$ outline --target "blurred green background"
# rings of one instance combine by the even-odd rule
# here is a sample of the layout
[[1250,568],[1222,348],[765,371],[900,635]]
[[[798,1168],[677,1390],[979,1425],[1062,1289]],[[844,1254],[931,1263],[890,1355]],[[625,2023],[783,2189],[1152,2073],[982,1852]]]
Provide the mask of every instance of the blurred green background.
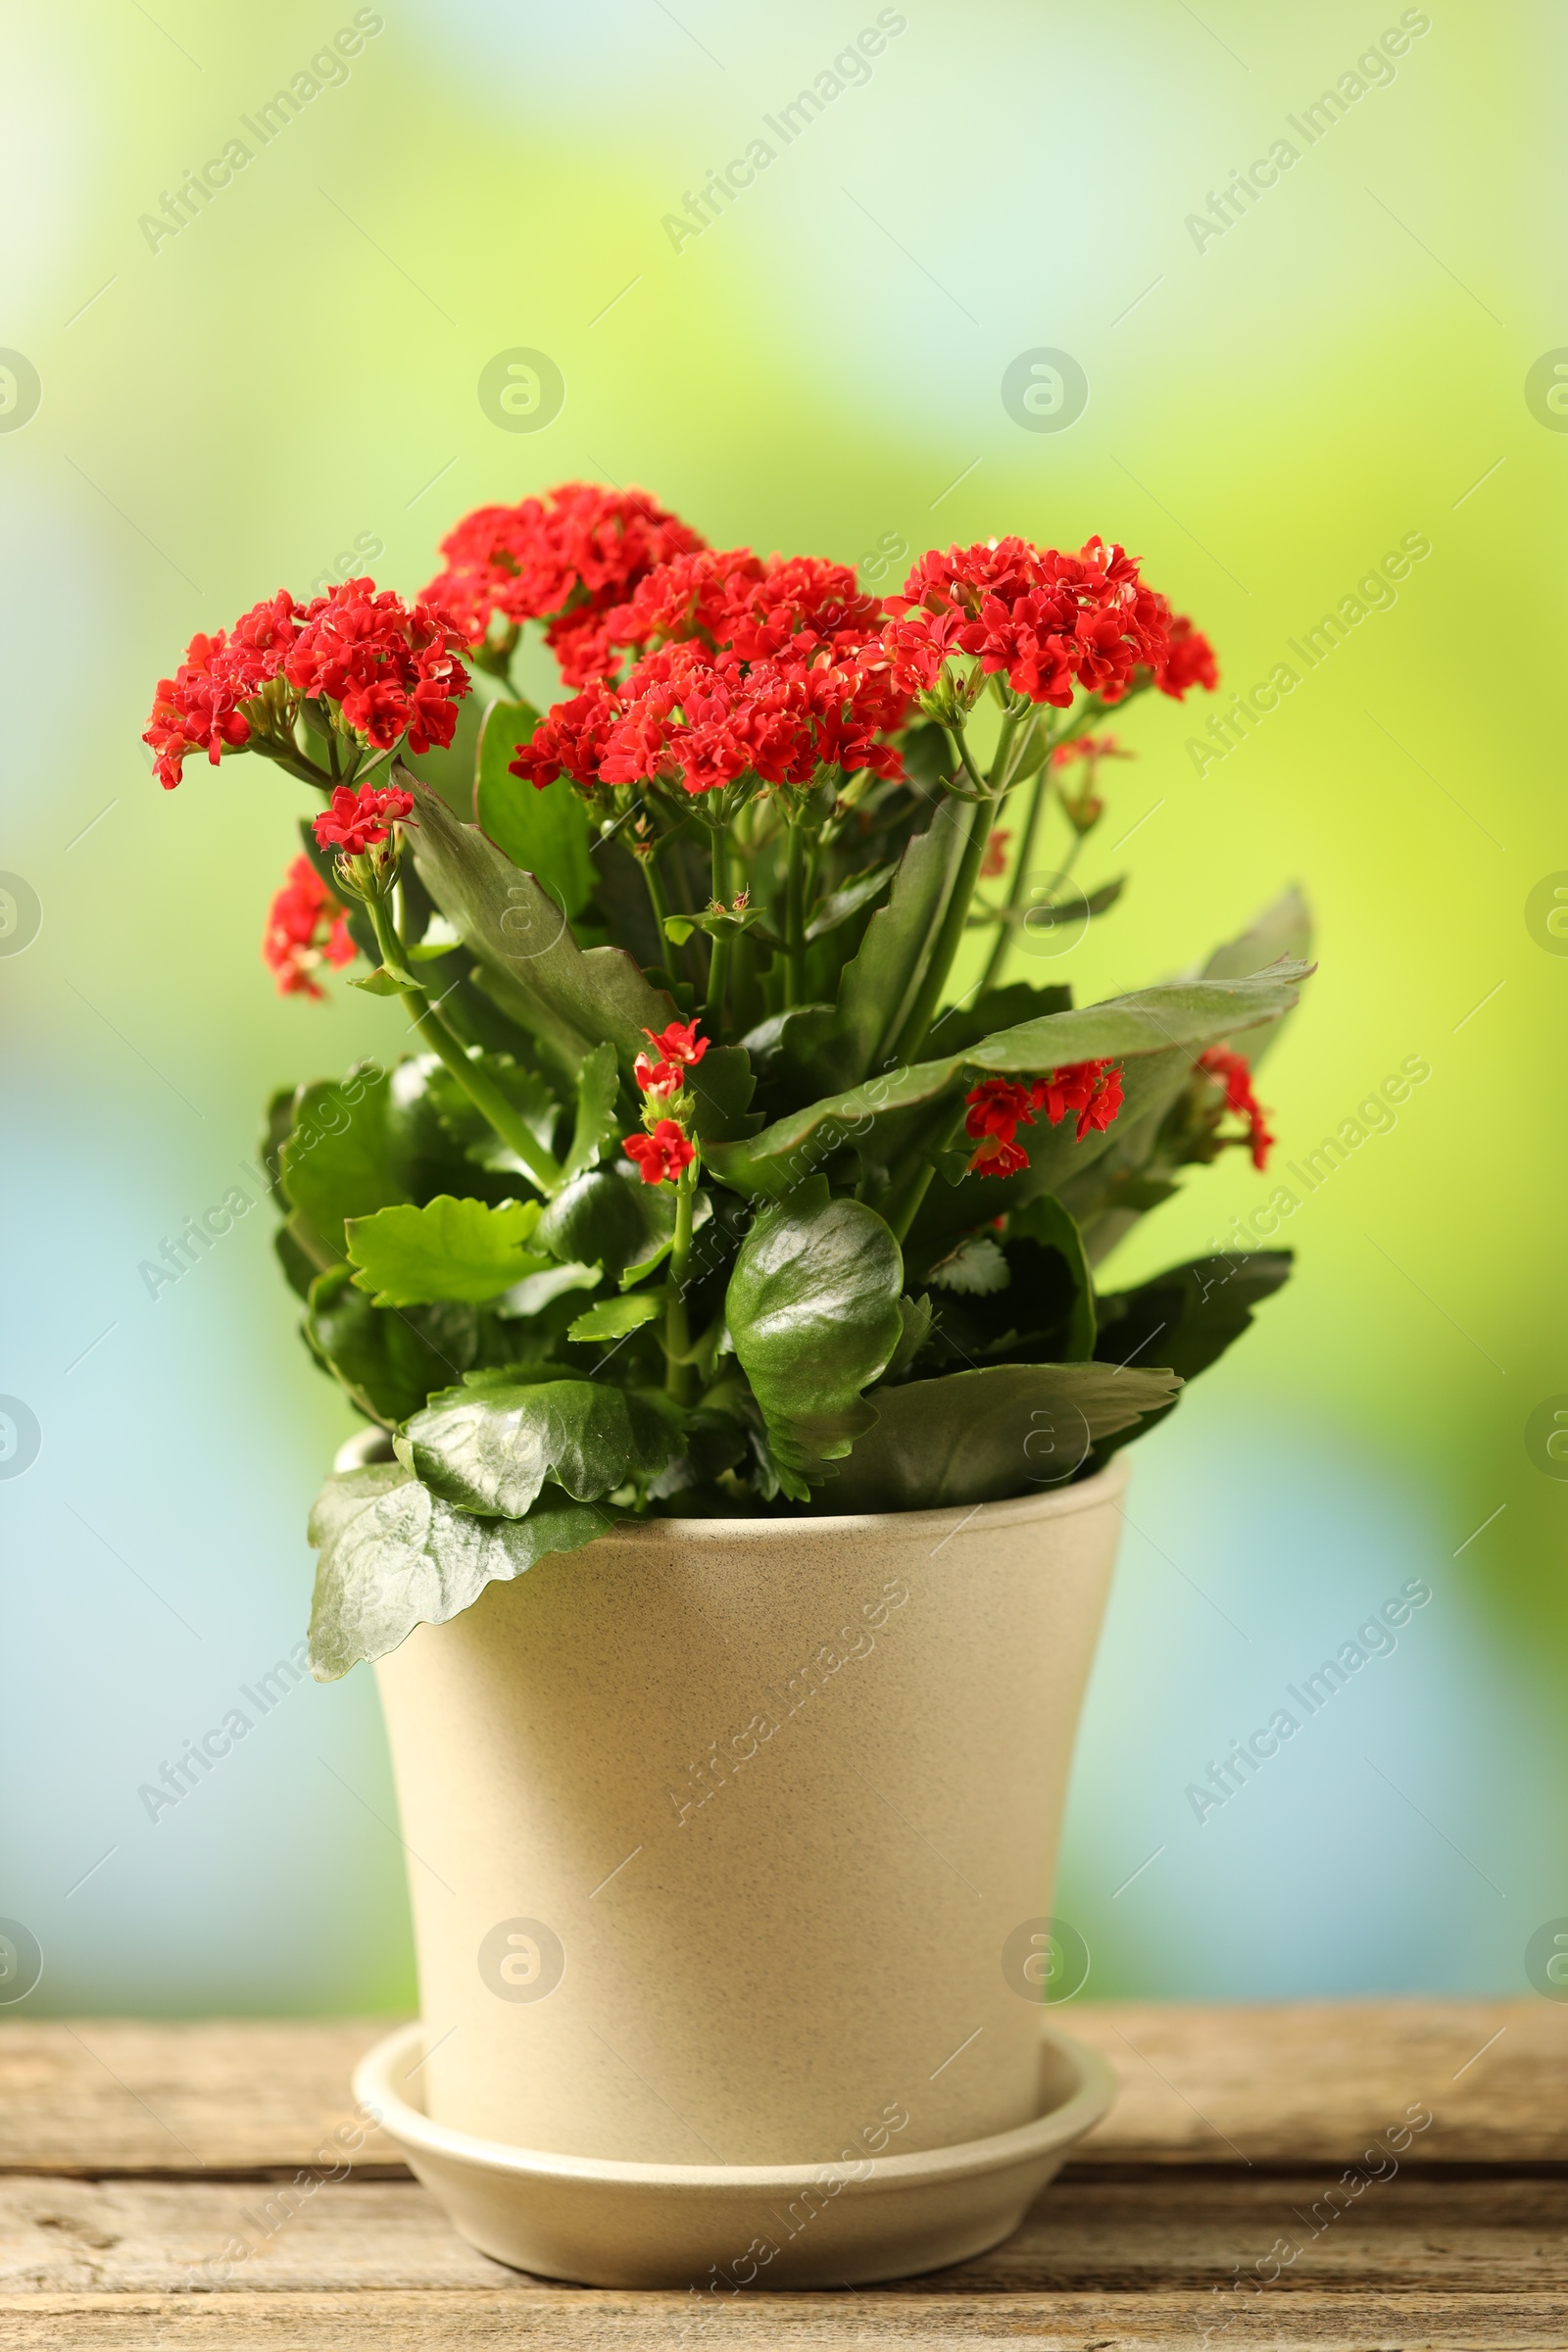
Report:
[[[192,766],[177,797],[159,793],[138,740],[156,677],[261,595],[362,569],[412,592],[460,513],[577,475],[647,487],[718,543],[830,553],[895,585],[884,552],[1012,531],[1074,547],[1092,530],[1124,540],[1219,647],[1227,689],[1259,681],[1409,533],[1432,550],[1223,760],[1194,760],[1212,705],[1137,707],[1084,876],[1132,871],[1124,905],[1048,971],[1092,998],[1182,967],[1298,878],[1320,914],[1322,967],[1263,1084],[1289,1162],[1311,1150],[1410,1055],[1432,1075],[1289,1219],[1298,1279],[1136,1458],[1129,1531],[1078,1760],[1057,1907],[1089,1939],[1095,1991],[1250,1997],[1380,1987],[1523,1988],[1530,1933],[1568,1908],[1564,1846],[1564,1474],[1542,1438],[1567,1378],[1560,1233],[1564,953],[1542,914],[1567,858],[1555,704],[1560,564],[1548,555],[1568,450],[1550,387],[1568,320],[1547,230],[1562,33],[1553,14],[1127,0],[1120,7],[598,0],[577,9],[386,0],[331,57],[352,9],[100,3],[10,20],[0,167],[12,225],[0,324],[0,492],[6,526],[3,866],[37,894],[42,928],[0,937],[8,1132],[2,1390],[37,1417],[42,1450],[1,1462],[7,1792],[0,1910],[41,1940],[46,1973],[27,2010],[297,2011],[389,2007],[413,1998],[403,1862],[372,1681],[290,1688],[207,1782],[154,1823],[136,1793],[301,1638],[309,1599],[305,1508],[350,1415],[303,1353],[261,1207],[154,1299],[138,1266],[247,1172],[268,1089],[397,1048],[398,1013],[337,986],[326,1008],[274,998],[257,945],[297,813],[290,786],[259,762]],[[1183,1791],[1410,1577],[1433,1601],[1237,1799],[1200,1823]],[[1234,1154],[1144,1228],[1112,1269],[1130,1278],[1206,1247],[1273,1192]],[[477,388],[489,363],[520,347],[556,362],[565,400],[541,430],[506,430]],[[1018,421],[1002,395],[1007,368],[1038,349],[1077,361],[1088,406],[1060,430]],[[664,221],[759,137],[776,156],[697,236]],[[252,157],[174,235],[142,224],[236,136]],[[1298,158],[1217,234],[1212,201],[1283,138]],[[846,83],[787,143],[763,126],[823,74]],[[832,62],[878,22],[887,37],[864,76]],[[284,88],[268,139],[243,127]]]

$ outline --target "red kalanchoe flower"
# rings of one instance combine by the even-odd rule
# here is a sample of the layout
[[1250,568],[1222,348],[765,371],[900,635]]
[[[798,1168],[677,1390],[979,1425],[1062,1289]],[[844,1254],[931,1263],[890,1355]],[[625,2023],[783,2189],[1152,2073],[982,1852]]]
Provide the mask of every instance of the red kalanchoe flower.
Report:
[[659,1034],[645,1028],[644,1032],[663,1061],[693,1067],[702,1060],[711,1041],[698,1035],[698,1023],[673,1022]]
[[679,1063],[662,1059],[652,1059],[643,1052],[635,1056],[633,1073],[636,1084],[642,1093],[657,1102],[667,1101],[683,1089],[684,1071]]
[[286,870],[286,880],[271,902],[263,940],[263,958],[277,975],[277,990],[282,995],[301,994],[319,1002],[324,993],[314,976],[323,962],[335,968],[352,960],[357,951],[348,930],[345,908],[329,890],[303,854]]
[[227,631],[195,634],[173,678],[161,680],[144,739],[156,755],[156,773],[167,790],[179,784],[184,757],[193,750],[205,750],[215,765],[225,749],[241,749],[251,740],[251,722],[241,710],[278,671],[293,647],[297,607],[287,591],[279,590],[273,598],[253,608]]
[[1054,1126],[1071,1114],[1077,1113],[1075,1140],[1081,1143],[1090,1132],[1108,1130],[1123,1102],[1122,1072],[1107,1059],[1094,1059],[1054,1069],[1048,1078],[1035,1082],[1031,1093],[1034,1106],[1045,1110],[1048,1120]]
[[623,1139],[623,1152],[637,1164],[642,1182],[652,1185],[678,1178],[695,1156],[695,1148],[674,1119],[659,1120],[652,1133],[635,1135]]
[[1037,548],[1017,538],[929,553],[913,566],[902,594],[886,600],[893,618],[884,636],[897,682],[907,692],[930,692],[953,656],[976,658],[982,674],[1004,673],[1011,687],[1032,701],[1065,709],[1078,686],[1111,704],[1123,698],[1143,671],[1158,676],[1168,658],[1171,617],[1169,603],[1142,583],[1136,559],[1095,537],[1075,555]]
[[1245,1056],[1217,1047],[1208,1050],[1199,1058],[1198,1067],[1225,1090],[1225,1108],[1247,1121],[1248,1141],[1254,1170],[1264,1172],[1270,1151],[1278,1140],[1267,1127],[1266,1116],[1252,1091],[1250,1062]]
[[1153,665],[1152,680],[1159,691],[1180,702],[1194,685],[1212,693],[1217,688],[1219,675],[1214,652],[1207,638],[1184,615],[1173,615],[1168,626],[1165,657]]
[[394,824],[408,820],[415,806],[412,794],[397,788],[376,788],[367,783],[357,790],[341,785],[332,791],[330,808],[314,818],[315,835],[319,848],[336,847],[346,856],[362,854],[387,840]]
[[408,608],[392,591],[377,592],[370,578],[344,581],[303,610],[301,627],[282,669],[290,684],[308,696],[322,697],[339,706],[344,724],[376,750],[391,750],[405,734],[415,755],[450,745],[456,727],[456,703],[470,690],[466,670],[455,657],[463,640],[448,614],[422,602]]
[[425,599],[450,611],[468,645],[481,645],[495,616],[511,631],[529,619],[542,620],[567,685],[582,687],[615,666],[604,624],[652,569],[705,546],[699,534],[639,491],[617,492],[583,483],[567,483],[514,505],[479,508],[464,518],[440,545],[446,567],[424,590]]
[[965,1130],[978,1147],[968,1161],[969,1172],[1004,1178],[1028,1166],[1028,1153],[1013,1142],[1018,1125],[1033,1125],[1035,1104],[1029,1087],[996,1076],[982,1081],[966,1097]]

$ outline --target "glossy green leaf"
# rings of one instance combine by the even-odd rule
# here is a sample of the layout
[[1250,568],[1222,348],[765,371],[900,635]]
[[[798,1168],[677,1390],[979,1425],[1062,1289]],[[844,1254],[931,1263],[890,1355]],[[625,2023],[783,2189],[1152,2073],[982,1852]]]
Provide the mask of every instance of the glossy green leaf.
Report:
[[474,1363],[478,1343],[476,1311],[471,1304],[445,1302],[399,1310],[375,1305],[353,1283],[351,1267],[343,1263],[318,1276],[310,1291],[306,1335],[314,1350],[362,1410],[390,1429],[420,1409],[429,1395],[461,1378]]
[[1163,1368],[1120,1370],[1097,1363],[1031,1365],[1000,1364],[874,1390],[867,1401],[876,1409],[877,1422],[812,1500],[820,1511],[859,1513],[970,1506],[1064,1483],[1087,1461],[1095,1442],[1169,1405],[1180,1384]]
[[361,1660],[372,1661],[393,1651],[417,1624],[445,1624],[471,1605],[490,1582],[513,1580],[552,1553],[573,1551],[614,1524],[603,1507],[572,1502],[551,1493],[523,1519],[484,1519],[453,1508],[423,1487],[402,1464],[394,1461],[328,1479],[310,1517],[310,1541],[320,1550],[310,1626],[310,1665],[317,1680],[336,1680]]
[[567,1339],[577,1343],[618,1341],[659,1318],[664,1311],[665,1300],[661,1294],[644,1292],[601,1300],[577,1318],[568,1328]]
[[840,1086],[852,1085],[876,1064],[886,1042],[896,1038],[910,1010],[925,972],[936,928],[963,845],[963,827],[952,820],[953,803],[939,802],[929,828],[905,844],[887,903],[872,915],[857,955],[843,969],[838,992],[834,1036],[823,1052],[823,1076]]
[[628,1267],[656,1261],[674,1238],[675,1202],[672,1187],[644,1185],[628,1162],[625,1175],[613,1165],[588,1171],[565,1186],[550,1202],[533,1234],[535,1245],[563,1260],[601,1264],[608,1280],[618,1280]]
[[808,944],[828,935],[847,920],[879,898],[898,869],[896,863],[888,862],[874,866],[851,878],[818,903],[805,928],[804,938]]
[[614,1114],[619,1079],[615,1048],[607,1041],[587,1055],[578,1074],[576,1114],[573,1135],[563,1172],[568,1179],[597,1164],[604,1152],[619,1140]]
[[[1148,1092],[1158,1095],[1167,1077],[1178,1087],[1195,1053],[1213,1041],[1278,1015],[1296,1002],[1296,985],[1309,968],[1285,961],[1251,977],[1221,983],[1192,982],[1166,984],[1089,1007],[1047,1014],[993,1034],[951,1055],[891,1071],[778,1120],[743,1143],[714,1145],[704,1155],[723,1181],[742,1193],[783,1195],[875,1118],[936,1099],[969,1070],[1031,1075],[1079,1060],[1107,1057],[1124,1062],[1129,1104],[1111,1130],[1075,1145],[1073,1123],[1030,1132],[1031,1162],[1039,1161],[1048,1137],[1055,1136],[1062,1164],[1069,1147],[1092,1160],[1144,1106],[1134,1099],[1136,1066],[1161,1054],[1172,1057]],[[1059,1190],[1054,1162],[1020,1195],[993,1179],[983,1179],[992,1216],[1038,1190]],[[954,1217],[955,1229],[983,1222],[988,1209]]]
[[[1257,1250],[1219,1253],[1175,1267],[1129,1291],[1102,1296],[1099,1302],[1100,1328],[1095,1351],[1098,1358],[1116,1365],[1142,1364],[1155,1355],[1188,1382],[1209,1367],[1250,1325],[1256,1307],[1285,1284],[1293,1268],[1291,1251]],[[1102,1458],[1127,1440],[1124,1434],[1099,1446]]]
[[578,1500],[596,1500],[631,1481],[652,1478],[681,1449],[680,1420],[661,1397],[593,1380],[503,1371],[474,1374],[460,1387],[433,1397],[397,1439],[399,1457],[432,1492],[461,1510],[520,1519],[530,1508],[549,1480]]
[[414,835],[417,867],[436,902],[483,963],[495,1002],[534,1032],[573,1078],[585,1054],[606,1038],[613,1044],[624,1071],[646,1045],[646,1029],[661,1030],[678,1015],[673,1001],[650,986],[632,956],[619,948],[579,949],[562,906],[531,874],[517,867],[481,829],[459,824],[438,798],[414,782],[417,829]]
[[479,826],[517,867],[531,873],[570,917],[580,912],[593,893],[595,877],[591,857],[588,813],[563,778],[541,789],[508,772],[517,747],[529,741],[541,714],[526,703],[503,698],[491,704],[479,734],[476,808]]
[[843,1454],[871,1417],[860,1401],[861,1392],[882,1373],[903,1338],[903,1261],[898,1243],[883,1219],[859,1201],[830,1198],[825,1180],[817,1176],[760,1214],[740,1248],[727,1289],[725,1314],[735,1353],[753,1388],[777,1461],[797,1471]]
[[353,1279],[380,1306],[401,1307],[437,1299],[482,1301],[496,1298],[526,1277],[549,1266],[549,1257],[526,1247],[541,1214],[537,1200],[491,1206],[478,1200],[442,1195],[420,1206],[399,1204],[347,1223],[348,1254],[360,1271]]
[[368,1215],[412,1197],[391,1160],[388,1073],[376,1063],[356,1065],[343,1080],[314,1082],[299,1089],[293,1101],[293,1125],[277,1155],[285,1197],[300,1216],[291,1226],[296,1238],[323,1270],[346,1254],[345,1220]]

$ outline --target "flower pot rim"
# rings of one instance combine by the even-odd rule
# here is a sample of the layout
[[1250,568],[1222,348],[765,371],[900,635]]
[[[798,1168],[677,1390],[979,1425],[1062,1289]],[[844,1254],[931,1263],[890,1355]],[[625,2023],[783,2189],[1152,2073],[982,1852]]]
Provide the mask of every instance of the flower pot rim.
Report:
[[[594,1543],[737,1542],[811,1531],[838,1536],[872,1529],[897,1530],[909,1541],[940,1527],[954,1534],[983,1513],[991,1524],[1070,1516],[1108,1500],[1115,1501],[1128,1481],[1131,1466],[1125,1451],[1118,1451],[1104,1468],[1083,1482],[970,1505],[952,1503],[919,1510],[839,1514],[802,1512],[779,1516],[687,1517],[669,1515],[612,1521]],[[367,1454],[387,1434],[375,1428],[358,1433],[337,1449],[332,1466],[337,1474],[367,1466]]]
[[631,2192],[703,2194],[725,2189],[778,2193],[839,2184],[862,2195],[964,2180],[1065,2150],[1099,2124],[1116,2097],[1118,2084],[1111,2067],[1096,2050],[1042,2020],[1041,2038],[1066,2066],[1075,2084],[1065,2099],[1025,2124],[988,2137],[887,2157],[791,2164],[693,2165],[601,2159],[531,2149],[470,2135],[433,2122],[401,2095],[394,2082],[424,2036],[417,2018],[383,2037],[361,2059],[352,2077],[355,2097],[416,2159],[419,2155],[512,2178],[617,2187]]
[[960,1526],[970,1526],[982,1515],[992,1524],[1070,1516],[1118,1497],[1130,1474],[1130,1463],[1121,1451],[1101,1471],[1081,1483],[975,1504],[953,1503],[918,1510],[838,1514],[808,1512],[771,1517],[696,1518],[652,1516],[618,1521],[595,1542],[745,1541],[760,1536],[797,1535],[808,1531],[839,1536],[866,1530],[893,1531],[906,1541],[939,1531],[955,1535]]

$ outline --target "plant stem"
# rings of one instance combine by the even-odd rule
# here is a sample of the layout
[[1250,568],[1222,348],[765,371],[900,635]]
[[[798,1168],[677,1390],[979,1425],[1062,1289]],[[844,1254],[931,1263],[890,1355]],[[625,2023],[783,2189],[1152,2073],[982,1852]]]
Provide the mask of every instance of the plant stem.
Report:
[[1016,860],[997,937],[990,954],[981,982],[982,990],[997,984],[1012,944],[1016,913],[1028,876],[1033,846],[1050,789],[1050,754],[1034,780],[1032,793],[1020,837]]
[[952,888],[917,998],[891,1051],[896,1062],[914,1062],[924,1043],[961,941],[997,805],[988,797],[967,805],[968,829]]
[[[706,1008],[708,1025],[714,1042],[722,1042],[724,998],[733,935],[726,931],[715,935],[711,942]],[[719,907],[727,907],[729,901],[729,882],[727,835],[721,819],[710,827],[711,898]]]
[[669,1263],[664,1342],[666,1356],[665,1391],[676,1403],[686,1402],[693,1368],[685,1359],[691,1347],[685,1297],[692,1244],[695,1197],[695,1163],[683,1173],[676,1190],[676,1223]]
[[664,925],[669,913],[667,899],[657,863],[657,849],[650,849],[647,853],[636,854],[636,860],[642,870],[660,940],[660,961],[663,961],[672,951],[672,944],[665,936]]
[[786,1004],[793,1006],[805,1002],[805,939],[808,847],[803,828],[799,823],[790,823],[788,831],[786,920],[787,963]]
[[416,1031],[434,1053],[504,1143],[513,1151],[547,1196],[559,1188],[563,1174],[555,1157],[540,1145],[518,1111],[484,1070],[471,1061],[446,1021],[404,966],[402,949],[390,922],[386,899],[372,894],[366,902],[384,967],[397,984],[399,994]]
[[936,1172],[936,1161],[952,1147],[962,1117],[964,1105],[960,1102],[909,1178],[902,1194],[896,1197],[884,1213],[887,1222],[902,1249]]

